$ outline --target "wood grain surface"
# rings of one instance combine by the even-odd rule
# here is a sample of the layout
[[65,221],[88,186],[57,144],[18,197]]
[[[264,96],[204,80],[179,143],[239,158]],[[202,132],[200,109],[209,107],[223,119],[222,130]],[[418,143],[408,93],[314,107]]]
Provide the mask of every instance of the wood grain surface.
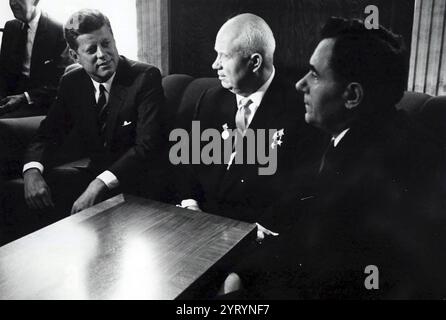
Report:
[[125,195],[120,195],[6,245],[0,248],[0,299],[175,299],[180,295],[218,261],[249,235],[253,235],[255,225],[204,213],[182,209],[166,204]]

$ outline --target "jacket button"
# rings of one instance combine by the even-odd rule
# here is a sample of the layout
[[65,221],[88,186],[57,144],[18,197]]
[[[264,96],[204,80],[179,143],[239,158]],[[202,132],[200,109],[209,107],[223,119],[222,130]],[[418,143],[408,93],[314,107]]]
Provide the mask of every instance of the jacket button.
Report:
[[107,142],[104,142],[104,147],[107,147]]
[[244,183],[244,179],[241,179],[240,182],[243,183]]

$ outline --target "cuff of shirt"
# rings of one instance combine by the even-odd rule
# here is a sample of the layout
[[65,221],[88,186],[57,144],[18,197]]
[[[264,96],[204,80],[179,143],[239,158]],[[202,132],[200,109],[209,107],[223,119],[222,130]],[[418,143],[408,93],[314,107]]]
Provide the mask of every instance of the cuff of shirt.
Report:
[[186,208],[190,206],[198,206],[198,202],[196,200],[192,199],[186,199],[181,201],[181,206],[182,208]]
[[26,163],[23,168],[22,173],[26,173],[24,172],[30,169],[34,169],[32,168],[38,169],[43,175],[44,168],[42,164],[38,162],[28,162],[30,163]]
[[119,186],[119,181],[115,175],[111,172],[107,170],[97,176],[97,179],[99,179],[106,185],[108,189],[113,189]]
[[24,92],[24,94],[27,100],[28,104],[33,104],[33,102],[30,97],[28,92]]

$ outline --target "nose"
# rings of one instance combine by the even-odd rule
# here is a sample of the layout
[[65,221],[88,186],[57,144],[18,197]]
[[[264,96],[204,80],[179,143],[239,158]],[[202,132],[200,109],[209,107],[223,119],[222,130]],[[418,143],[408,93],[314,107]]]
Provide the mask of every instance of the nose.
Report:
[[307,83],[306,79],[307,75],[306,75],[298,81],[295,85],[296,90],[299,91],[306,92],[307,88]]
[[103,59],[105,56],[106,55],[104,49],[99,45],[98,44],[96,55],[97,53],[97,58],[99,59]]
[[212,69],[217,70],[221,68],[221,65],[219,56],[218,55],[212,64]]

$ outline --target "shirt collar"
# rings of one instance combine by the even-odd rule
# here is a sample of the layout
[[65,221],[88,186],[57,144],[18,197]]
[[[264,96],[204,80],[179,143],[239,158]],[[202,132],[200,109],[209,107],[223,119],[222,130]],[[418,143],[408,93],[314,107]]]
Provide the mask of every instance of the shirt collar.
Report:
[[30,30],[31,31],[35,33],[38,27],[38,24],[41,16],[41,12],[40,8],[36,7],[36,14],[34,18],[29,22],[28,21],[28,25]]
[[236,94],[237,106],[241,107],[241,101],[245,101],[249,98],[252,102],[252,105],[259,106],[266,92],[270,86],[273,79],[275,75],[275,69],[273,65],[273,70],[269,78],[268,79],[258,90],[247,97],[245,97]]
[[112,83],[116,74],[116,71],[106,82],[100,83],[96,81],[91,78],[93,84],[96,92],[100,91],[99,90],[99,86],[102,84],[104,87],[107,93],[110,93],[110,88],[111,90]]
[[338,135],[336,137],[332,137],[332,141],[334,141],[334,147],[336,147],[346,134],[350,129],[351,128],[347,128]]

